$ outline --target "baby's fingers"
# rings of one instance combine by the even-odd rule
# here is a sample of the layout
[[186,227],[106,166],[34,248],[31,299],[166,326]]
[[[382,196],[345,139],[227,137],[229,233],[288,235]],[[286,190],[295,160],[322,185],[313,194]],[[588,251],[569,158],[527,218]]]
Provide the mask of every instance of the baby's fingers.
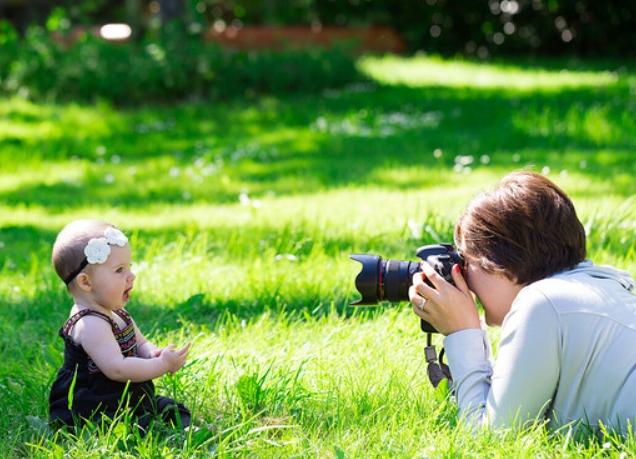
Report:
[[190,347],[191,347],[191,342],[188,342],[187,344],[177,351],[178,353],[183,355],[187,355],[188,352]]

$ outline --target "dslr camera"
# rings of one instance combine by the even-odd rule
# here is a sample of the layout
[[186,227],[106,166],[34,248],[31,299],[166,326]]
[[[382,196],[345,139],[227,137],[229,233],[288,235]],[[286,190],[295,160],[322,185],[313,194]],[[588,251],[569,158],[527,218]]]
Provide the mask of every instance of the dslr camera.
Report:
[[[351,254],[350,258],[361,263],[362,268],[355,281],[355,285],[362,298],[351,303],[351,305],[375,305],[383,301],[394,302],[409,301],[408,292],[412,282],[413,275],[422,271],[419,262],[384,259],[378,255],[360,254]],[[451,270],[455,264],[459,264],[462,271],[464,267],[463,258],[450,242],[423,246],[416,251],[416,256],[427,262],[448,282],[454,285],[451,274]],[[436,329],[428,322],[421,320],[421,330],[426,333],[437,333]],[[433,287],[429,280],[425,279],[425,283]]]

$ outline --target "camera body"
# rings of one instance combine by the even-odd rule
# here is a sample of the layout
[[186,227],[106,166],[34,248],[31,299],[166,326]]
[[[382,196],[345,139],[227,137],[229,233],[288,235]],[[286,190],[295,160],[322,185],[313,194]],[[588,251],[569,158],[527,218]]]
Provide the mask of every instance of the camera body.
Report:
[[[375,305],[383,301],[394,302],[409,301],[408,292],[412,282],[413,275],[422,271],[420,263],[403,260],[385,260],[378,255],[356,254],[351,254],[350,258],[361,263],[362,268],[355,281],[356,288],[363,297],[350,305]],[[416,252],[416,256],[427,262],[448,282],[453,284],[451,270],[455,264],[459,264],[463,271],[463,260],[452,244],[447,243],[422,246]],[[424,333],[437,333],[436,329],[428,322],[421,320],[421,328]],[[430,282],[427,278],[425,282],[432,287]]]

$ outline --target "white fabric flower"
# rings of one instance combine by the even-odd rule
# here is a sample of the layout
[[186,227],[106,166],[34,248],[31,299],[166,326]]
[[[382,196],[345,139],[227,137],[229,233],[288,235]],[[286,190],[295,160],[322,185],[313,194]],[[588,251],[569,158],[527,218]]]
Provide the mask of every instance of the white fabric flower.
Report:
[[107,261],[108,256],[111,252],[111,249],[106,238],[95,238],[90,240],[84,250],[84,254],[86,255],[88,263],[93,264],[102,264]]
[[126,245],[128,241],[127,237],[118,229],[111,227],[109,227],[104,230],[105,237],[107,242],[112,245],[117,245],[122,247]]
[[128,243],[127,237],[118,229],[111,227],[109,227],[104,230],[105,237],[90,239],[84,250],[88,263],[93,264],[102,264],[106,262],[111,251],[110,245],[117,245],[123,247]]

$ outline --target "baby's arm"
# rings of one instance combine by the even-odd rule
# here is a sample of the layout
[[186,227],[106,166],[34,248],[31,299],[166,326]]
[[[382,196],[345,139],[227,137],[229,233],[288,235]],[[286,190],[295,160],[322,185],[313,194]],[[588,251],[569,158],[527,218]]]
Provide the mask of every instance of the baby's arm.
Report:
[[146,358],[146,359],[158,357],[160,356],[162,349],[157,348],[152,342],[148,341],[138,328],[135,322],[133,321],[137,343],[137,353],[140,358]]
[[79,334],[78,338],[87,354],[91,357],[100,370],[111,380],[123,382],[141,382],[153,379],[168,373],[174,373],[185,365],[190,343],[177,350],[171,345],[162,350],[158,358],[124,357],[113,335],[110,325],[100,318],[87,316],[81,322],[83,326],[77,330]]
[[160,357],[160,356],[164,349],[163,348],[159,348],[147,339],[141,332],[133,321],[137,343],[137,353],[138,357],[147,359]]

